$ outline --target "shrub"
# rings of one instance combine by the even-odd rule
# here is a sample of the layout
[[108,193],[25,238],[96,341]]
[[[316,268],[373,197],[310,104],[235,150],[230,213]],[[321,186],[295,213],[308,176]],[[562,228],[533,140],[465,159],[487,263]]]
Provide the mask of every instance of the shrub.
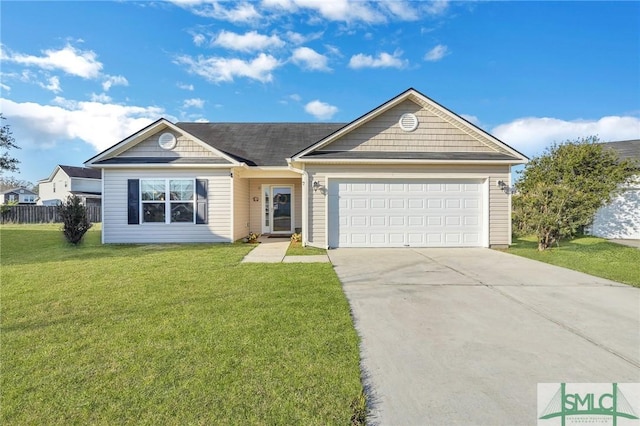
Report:
[[291,237],[291,241],[294,242],[301,242],[302,237],[301,233],[294,233]]
[[65,237],[68,242],[76,245],[80,243],[85,233],[90,229],[92,225],[89,220],[86,208],[81,202],[80,198],[72,194],[64,203],[58,205],[57,210],[63,224],[62,230]]

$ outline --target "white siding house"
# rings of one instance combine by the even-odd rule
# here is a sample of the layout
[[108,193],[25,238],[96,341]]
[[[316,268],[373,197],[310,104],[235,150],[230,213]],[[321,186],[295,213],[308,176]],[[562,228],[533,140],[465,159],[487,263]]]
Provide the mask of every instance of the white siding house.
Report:
[[38,205],[56,205],[62,202],[72,195],[77,195],[85,205],[100,205],[102,188],[101,173],[99,170],[80,167],[61,165],[57,165],[48,178],[40,180],[38,186],[39,194]]
[[611,142],[603,144],[605,148],[615,150],[621,159],[631,159],[637,162],[639,172],[632,183],[624,186],[621,193],[612,202],[598,210],[594,218],[593,223],[588,231],[593,235],[604,238],[615,239],[636,239],[640,240],[640,140],[630,140],[626,141]]

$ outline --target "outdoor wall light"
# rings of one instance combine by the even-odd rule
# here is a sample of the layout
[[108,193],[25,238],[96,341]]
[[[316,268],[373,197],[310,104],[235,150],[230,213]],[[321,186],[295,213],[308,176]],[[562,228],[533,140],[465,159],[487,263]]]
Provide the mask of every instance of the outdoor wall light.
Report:
[[314,181],[313,184],[313,190],[316,191],[321,187],[321,186],[319,182],[320,181]]
[[258,202],[259,201],[259,197],[255,196],[254,195],[253,200],[254,202]]

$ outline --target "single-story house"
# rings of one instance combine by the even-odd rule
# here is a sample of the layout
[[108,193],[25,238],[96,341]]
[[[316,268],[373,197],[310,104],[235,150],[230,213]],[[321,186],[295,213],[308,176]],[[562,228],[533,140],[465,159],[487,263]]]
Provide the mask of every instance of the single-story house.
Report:
[[69,196],[74,195],[78,196],[81,200],[82,204],[86,206],[100,206],[102,186],[100,170],[82,167],[62,165],[57,165],[48,177],[39,181],[39,194],[38,205],[57,205],[65,201]]
[[86,161],[85,166],[101,169],[103,186],[102,239],[103,243],[232,242],[252,233],[286,235],[300,230],[304,244],[321,248],[352,247],[501,247],[511,244],[511,201],[510,196],[511,166],[528,162],[526,156],[417,91],[409,89],[349,123],[177,123],[160,119]]
[[13,188],[2,192],[2,204],[15,203],[22,205],[35,205],[38,194],[28,189],[23,187]]
[[624,186],[621,193],[608,204],[598,210],[591,226],[587,231],[591,234],[602,238],[621,239],[640,239],[640,140],[629,140],[605,143],[602,145],[607,149],[612,149],[616,151],[621,159],[630,159],[636,161],[639,166],[638,173],[630,184]]

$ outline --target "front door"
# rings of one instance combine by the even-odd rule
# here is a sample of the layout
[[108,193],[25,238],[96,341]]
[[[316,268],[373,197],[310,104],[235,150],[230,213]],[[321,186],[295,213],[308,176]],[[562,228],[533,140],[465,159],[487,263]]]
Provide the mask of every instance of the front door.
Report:
[[288,185],[267,185],[263,186],[264,202],[263,232],[274,234],[289,234],[293,232],[293,187]]

